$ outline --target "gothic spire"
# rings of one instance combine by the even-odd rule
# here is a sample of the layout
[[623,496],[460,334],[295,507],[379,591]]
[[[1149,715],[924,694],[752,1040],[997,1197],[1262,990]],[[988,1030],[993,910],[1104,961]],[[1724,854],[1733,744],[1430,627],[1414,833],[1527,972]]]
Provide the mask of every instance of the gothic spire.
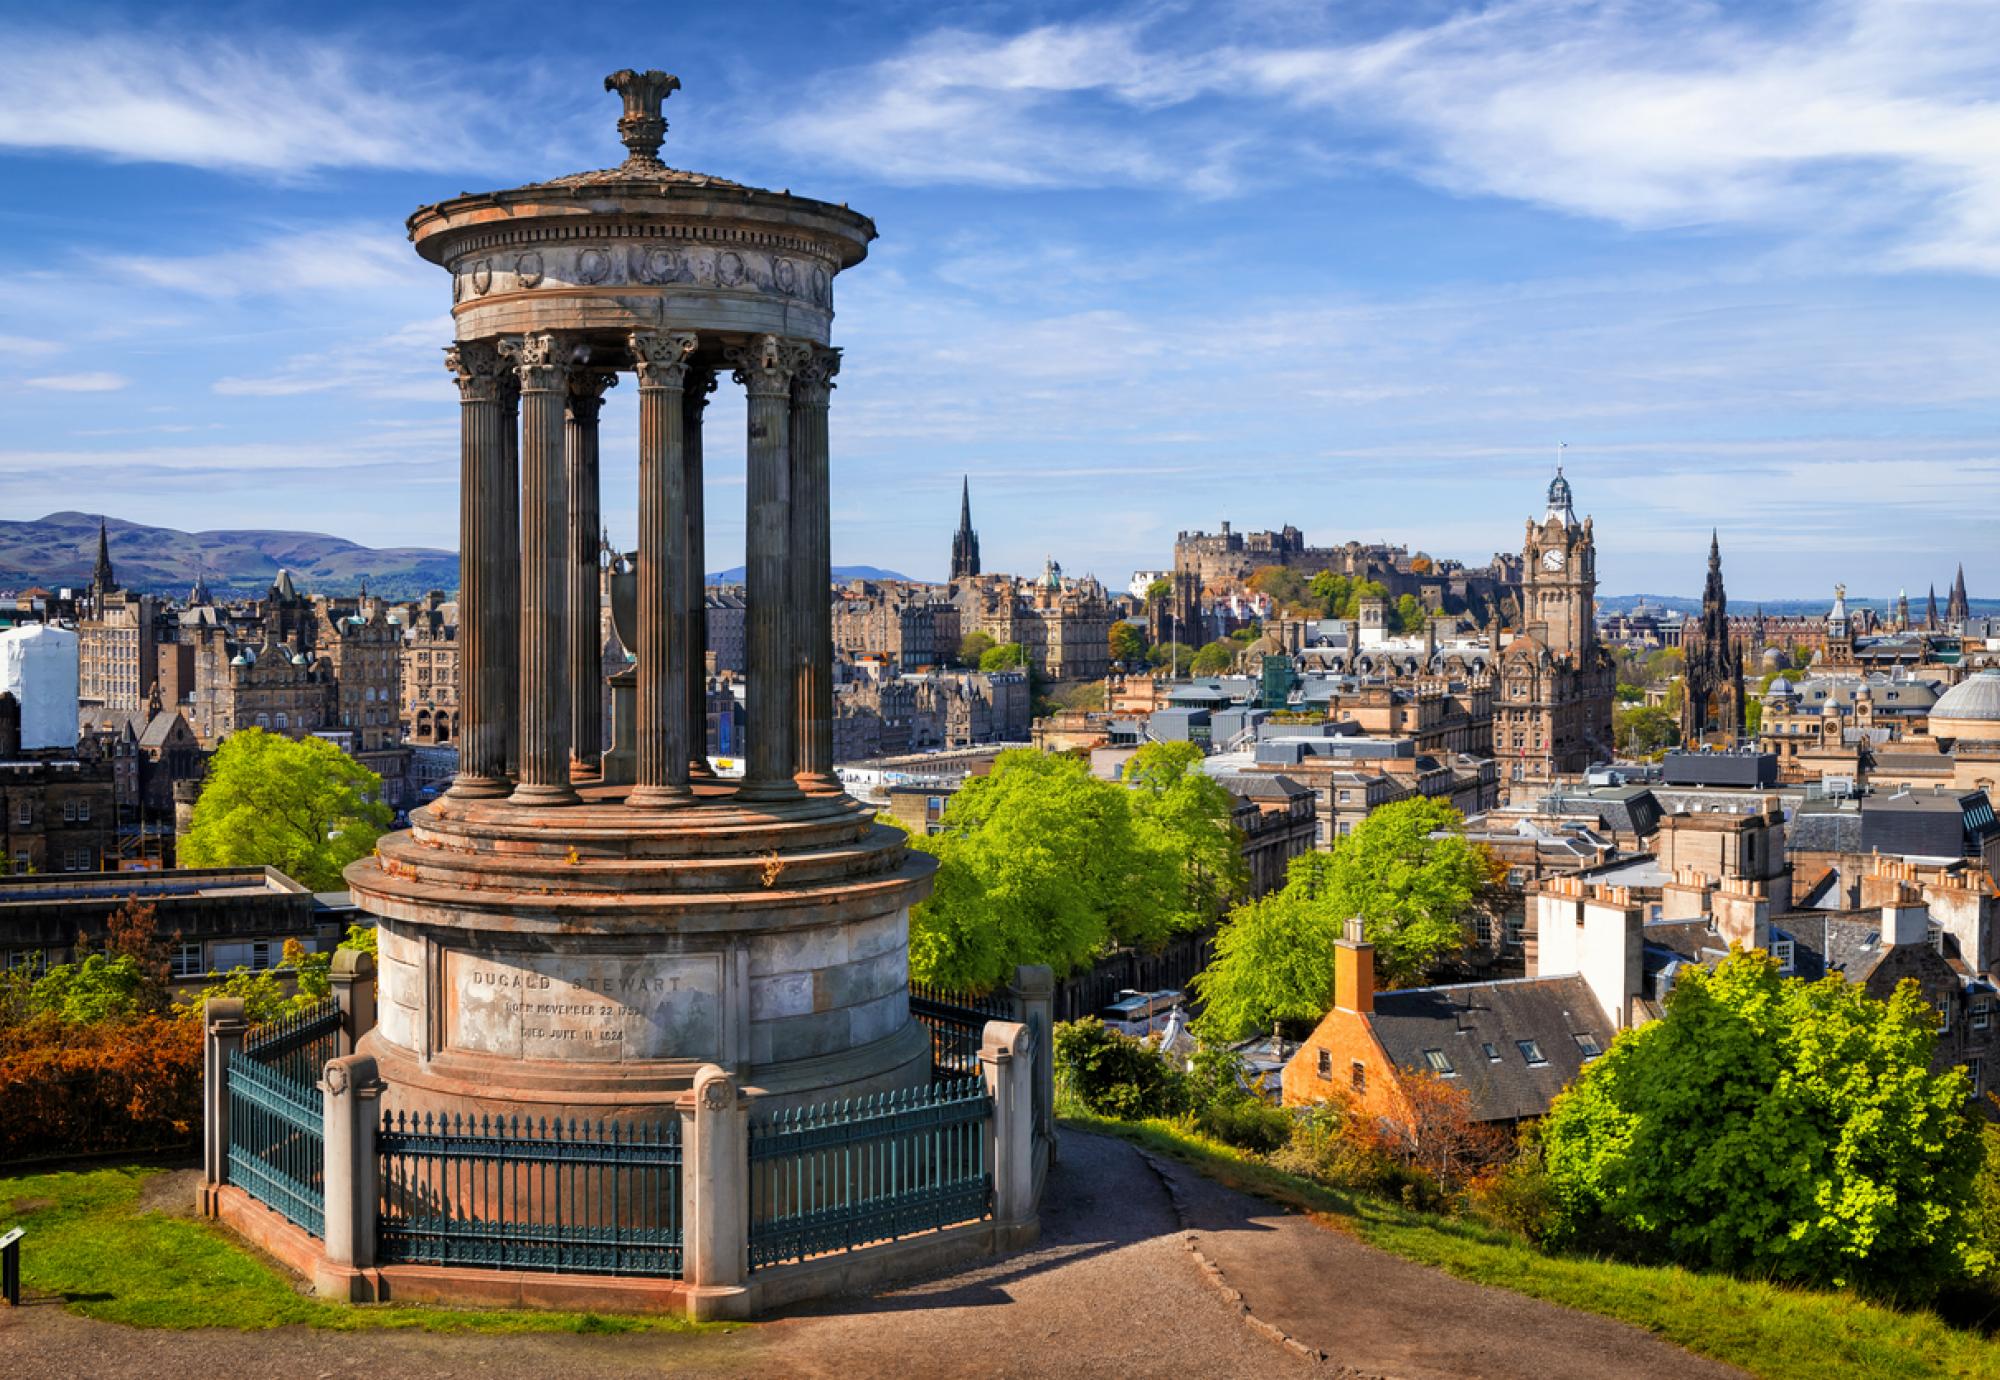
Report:
[[980,572],[979,540],[971,524],[969,498],[969,476],[962,477],[961,512],[960,522],[952,542],[950,579],[954,580],[976,577]]
[[1939,626],[1939,615],[1934,583],[1929,586],[1925,622],[1924,626],[1928,630],[1936,630]]
[[1956,624],[1969,620],[1970,614],[1962,561],[1957,567],[1953,584],[1950,592],[1946,615],[1947,621]]
[[106,520],[101,515],[98,547],[92,579],[93,589],[101,595],[117,588],[108,549],[108,536]]

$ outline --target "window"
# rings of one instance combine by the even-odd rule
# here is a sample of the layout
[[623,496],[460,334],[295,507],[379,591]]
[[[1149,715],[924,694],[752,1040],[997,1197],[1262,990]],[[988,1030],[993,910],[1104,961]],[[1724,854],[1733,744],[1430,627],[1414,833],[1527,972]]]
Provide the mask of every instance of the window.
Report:
[[21,971],[32,977],[39,977],[45,974],[47,966],[47,958],[46,951],[39,949],[24,949],[9,951],[5,957],[5,968],[9,971]]
[[259,971],[269,968],[272,964],[271,951],[271,944],[267,941],[252,942],[249,968]]
[[174,977],[195,977],[203,975],[205,970],[203,962],[203,946],[199,943],[181,943],[176,948],[171,958],[171,972]]
[[1965,1065],[1971,1085],[1972,1097],[1978,1098],[1984,1095],[1983,1078],[1983,1061],[1976,1056],[1967,1060]]
[[1971,1008],[1971,1028],[1976,1031],[1983,1031],[1988,1029],[1990,1016],[1989,1003],[1986,998],[1978,998],[1973,1001]]
[[1940,1015],[1938,1030],[1940,1034],[1948,1033],[1952,1026],[1952,1009],[1955,1003],[1953,995],[1947,995],[1937,1004]]
[[73,800],[65,800],[63,804],[63,818],[66,823],[74,823],[77,818],[77,802]]
[[1489,1063],[1496,1063],[1500,1061],[1501,1055],[1496,1045],[1490,1042],[1482,1042],[1481,1049]]
[[1528,1066],[1533,1067],[1545,1066],[1548,1062],[1537,1041],[1533,1039],[1516,1040],[1517,1047]]
[[1788,939],[1774,939],[1771,943],[1771,954],[1778,962],[1781,973],[1793,973],[1795,966],[1795,941]]
[[1601,1046],[1594,1034],[1587,1032],[1573,1033],[1573,1039],[1582,1053],[1586,1062],[1599,1056],[1602,1052]]
[[17,803],[16,819],[19,826],[30,826],[33,822],[33,803],[31,798],[23,797]]
[[281,711],[275,714],[274,725],[278,730],[284,730],[288,728],[288,715]]
[[1448,1056],[1440,1049],[1431,1048],[1423,1051],[1424,1057],[1431,1071],[1443,1077],[1455,1076],[1455,1070]]
[[1321,1048],[1317,1053],[1317,1076],[1324,1081],[1331,1081],[1333,1073],[1331,1051]]
[[86,798],[77,801],[77,818],[79,822],[89,822],[91,818],[91,808],[90,801]]
[[1350,1068],[1351,1089],[1358,1094],[1366,1093],[1367,1082],[1365,1065],[1359,1061],[1352,1061]]

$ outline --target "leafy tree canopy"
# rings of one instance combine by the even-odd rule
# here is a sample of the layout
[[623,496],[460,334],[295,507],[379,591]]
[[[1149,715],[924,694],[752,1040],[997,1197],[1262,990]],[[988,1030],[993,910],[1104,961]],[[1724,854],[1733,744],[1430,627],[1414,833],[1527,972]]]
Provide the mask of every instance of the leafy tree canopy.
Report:
[[1286,886],[1273,895],[1238,906],[1217,936],[1215,960],[1194,980],[1205,1007],[1201,1022],[1215,1039],[1235,1039],[1278,1021],[1297,1026],[1317,1021],[1330,1008],[1335,941],[1348,917],[1361,916],[1366,938],[1374,946],[1377,977],[1394,986],[1419,981],[1434,964],[1463,946],[1466,917],[1493,879],[1495,866],[1486,850],[1463,837],[1463,817],[1446,802],[1420,798],[1385,806],[1373,812],[1329,854],[1311,853],[1291,861]]
[[996,672],[1017,669],[1027,665],[1026,653],[1019,643],[1010,642],[989,647],[979,656],[978,667],[983,672]]
[[1737,951],[1714,970],[1690,969],[1677,982],[1662,1020],[1623,1034],[1555,1104],[1541,1130],[1547,1170],[1559,1197],[1564,1232],[1582,1238],[1605,1226],[1663,1258],[1764,1277],[1919,1295],[1991,1267],[1990,1247],[1976,1231],[1975,1184],[1981,1152],[1962,1069],[1932,1070],[1936,1017],[1909,980],[1883,1002],[1836,974],[1818,982],[1783,978],[1768,953]]
[[1018,963],[1046,963],[1062,975],[1086,966],[1111,944],[1154,945],[1213,916],[1214,897],[1238,886],[1240,862],[1225,854],[1236,845],[1219,785],[1181,767],[1175,754],[1161,754],[1141,770],[1146,783],[1134,789],[1099,780],[1075,757],[1016,749],[999,755],[989,776],[971,778],[946,807],[940,834],[910,843],[940,860],[933,895],[911,912],[911,967],[915,979],[954,990],[984,991],[1006,979]]
[[1150,582],[1146,591],[1146,598],[1150,601],[1165,599],[1172,594],[1172,583],[1167,577],[1159,577]]
[[1139,627],[1127,621],[1119,620],[1111,624],[1108,638],[1110,655],[1116,661],[1129,662],[1143,659],[1146,653],[1145,635]]
[[1183,644],[1171,641],[1153,645],[1147,653],[1147,660],[1154,667],[1178,668],[1183,673],[1187,672],[1193,658],[1191,650]]
[[1676,745],[1680,737],[1678,720],[1674,713],[1664,706],[1635,705],[1614,710],[1613,718],[1614,738],[1623,750],[1636,756],[1650,755]]
[[969,667],[978,667],[986,653],[996,645],[993,638],[983,631],[974,631],[962,635],[958,651],[958,660],[961,665]]
[[1197,676],[1207,676],[1223,674],[1230,669],[1240,645],[1226,639],[1219,639],[1205,645],[1195,653],[1189,664],[1190,673]]
[[192,828],[181,846],[181,861],[187,866],[270,866],[315,890],[340,889],[345,865],[368,854],[393,821],[389,808],[376,799],[381,780],[331,742],[317,737],[294,739],[252,728],[231,733],[218,749],[194,811]]

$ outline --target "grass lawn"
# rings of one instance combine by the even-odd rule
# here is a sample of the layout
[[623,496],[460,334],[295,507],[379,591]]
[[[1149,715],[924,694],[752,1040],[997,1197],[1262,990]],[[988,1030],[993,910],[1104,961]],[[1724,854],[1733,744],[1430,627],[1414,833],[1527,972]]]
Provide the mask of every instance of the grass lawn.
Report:
[[26,1291],[62,1296],[73,1311],[107,1321],[143,1327],[260,1329],[290,1325],[332,1329],[417,1328],[440,1332],[685,1332],[728,1329],[728,1324],[693,1324],[677,1316],[441,1308],[423,1305],[355,1305],[325,1301],[299,1294],[293,1277],[246,1249],[208,1221],[147,1210],[141,1203],[142,1190],[161,1170],[126,1167],[0,1178],[0,1228],[25,1227],[21,1268]]
[[1181,1161],[1234,1188],[1309,1212],[1324,1225],[1351,1232],[1374,1246],[1475,1283],[1494,1286],[1627,1322],[1693,1351],[1774,1380],[1823,1380],[1827,1377],[1995,1377],[2000,1380],[2000,1341],[1950,1326],[1930,1311],[1901,1311],[1835,1292],[1820,1292],[1685,1270],[1545,1254],[1516,1237],[1475,1224],[1417,1212],[1365,1196],[1344,1194],[1273,1168],[1243,1152],[1156,1120],[1135,1124],[1070,1113],[1063,1120],[1079,1129],[1119,1136]]

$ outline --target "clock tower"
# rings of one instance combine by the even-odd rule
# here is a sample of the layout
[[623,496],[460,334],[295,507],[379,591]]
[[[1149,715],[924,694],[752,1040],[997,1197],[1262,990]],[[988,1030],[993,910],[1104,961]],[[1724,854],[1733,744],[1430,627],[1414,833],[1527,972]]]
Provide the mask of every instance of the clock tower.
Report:
[[1546,516],[1538,523],[1530,518],[1526,529],[1523,604],[1526,627],[1556,656],[1578,659],[1595,646],[1594,595],[1596,586],[1594,534],[1591,518],[1579,520],[1574,513],[1571,487],[1559,468],[1548,489]]

